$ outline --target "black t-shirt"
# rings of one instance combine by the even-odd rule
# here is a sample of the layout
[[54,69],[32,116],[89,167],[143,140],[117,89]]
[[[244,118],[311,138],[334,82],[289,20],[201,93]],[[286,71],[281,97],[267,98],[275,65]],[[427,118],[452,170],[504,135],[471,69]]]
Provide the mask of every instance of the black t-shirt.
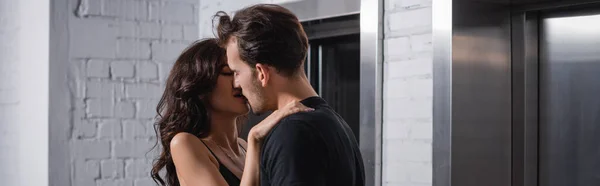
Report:
[[296,113],[281,120],[268,135],[262,148],[260,167],[260,177],[261,185],[284,186],[330,186],[334,185],[347,186],[360,186],[365,185],[364,174],[364,166],[357,141],[347,123],[320,97],[310,97],[300,102],[316,111]]

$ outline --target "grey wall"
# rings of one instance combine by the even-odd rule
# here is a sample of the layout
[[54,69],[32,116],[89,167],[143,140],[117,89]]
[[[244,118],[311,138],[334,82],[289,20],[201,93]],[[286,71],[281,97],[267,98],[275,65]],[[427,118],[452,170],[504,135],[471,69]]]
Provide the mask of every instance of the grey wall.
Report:
[[17,81],[19,77],[18,34],[20,25],[18,15],[19,1],[0,1],[0,41],[0,73],[0,164],[4,165],[0,170],[0,179],[3,179],[3,182],[12,185],[18,184],[18,173],[10,169],[4,167],[18,167],[18,154],[15,152],[18,147],[18,142],[14,140],[18,138],[16,133],[18,129],[15,124],[18,120],[17,111],[19,100],[17,94],[18,88]]
[[68,4],[69,0],[52,0],[50,11],[50,45],[50,49],[49,90],[50,103],[49,116],[49,152],[48,156],[50,169],[49,176],[49,183],[53,186],[67,186],[71,185],[71,161],[69,145],[72,127],[70,114],[72,110],[71,103],[71,93],[68,86],[68,77],[69,65],[68,61],[69,57],[68,48],[69,39],[68,26],[68,18],[71,14]]
[[0,177],[3,185],[21,185],[25,186],[48,185],[48,161],[47,157],[48,151],[48,84],[49,22],[48,18],[49,10],[49,2],[42,0],[22,0],[20,1],[0,1],[0,8],[0,150]]

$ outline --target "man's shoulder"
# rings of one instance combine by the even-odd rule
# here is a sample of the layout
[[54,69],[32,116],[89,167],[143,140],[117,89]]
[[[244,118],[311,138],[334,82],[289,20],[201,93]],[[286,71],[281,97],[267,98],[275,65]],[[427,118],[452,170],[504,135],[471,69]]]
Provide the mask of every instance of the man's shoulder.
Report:
[[299,112],[291,115],[283,119],[282,121],[295,122],[302,122],[310,124],[312,123],[327,122],[332,119],[336,117],[336,115],[334,111],[327,107],[323,107],[321,108],[317,108],[313,111],[303,112]]
[[270,131],[267,137],[267,142],[272,141],[270,142],[289,139],[294,138],[307,138],[312,137],[318,134],[321,129],[318,127],[319,123],[314,120],[317,116],[313,113],[297,113],[284,118]]
[[306,117],[297,115],[305,115],[303,114],[295,114],[282,119],[273,129],[271,133],[275,133],[279,134],[281,133],[285,134],[292,133],[296,133],[301,132],[299,133],[310,131],[315,129],[311,126],[311,122]]

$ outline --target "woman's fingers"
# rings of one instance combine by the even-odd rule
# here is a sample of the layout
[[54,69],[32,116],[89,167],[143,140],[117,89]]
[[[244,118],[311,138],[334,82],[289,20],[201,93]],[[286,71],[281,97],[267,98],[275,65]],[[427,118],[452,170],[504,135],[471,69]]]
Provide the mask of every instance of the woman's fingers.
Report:
[[291,114],[299,112],[308,111],[312,111],[315,109],[307,107],[301,104],[295,106],[289,110],[288,114]]
[[314,109],[309,107],[307,107],[300,102],[298,101],[293,101],[289,103],[283,108],[279,110],[283,113],[283,117],[299,112],[303,112],[314,111]]

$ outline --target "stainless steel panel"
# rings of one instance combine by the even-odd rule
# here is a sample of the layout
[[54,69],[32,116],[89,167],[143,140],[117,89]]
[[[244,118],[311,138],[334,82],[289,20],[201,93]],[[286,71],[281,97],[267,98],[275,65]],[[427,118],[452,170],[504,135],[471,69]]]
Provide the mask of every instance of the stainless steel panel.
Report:
[[432,178],[433,186],[451,186],[451,149],[452,115],[452,56],[452,4],[453,0],[433,0],[432,5],[433,51],[433,119],[432,166]]
[[303,22],[302,24],[307,35],[309,40],[313,40],[330,38],[350,35],[359,34],[360,32],[360,14],[356,13],[358,14],[353,14],[331,18],[315,20]]
[[539,68],[540,78],[539,93],[540,149],[540,166],[539,175],[540,185],[549,186],[593,186],[600,185],[600,124],[600,41],[600,11],[579,11],[571,13],[558,12],[544,15],[542,19],[540,42],[540,64]]
[[536,13],[521,13],[513,16],[512,25],[512,91],[513,98],[512,99],[512,119],[512,153],[513,157],[512,180],[512,186],[537,186],[538,157],[538,74],[538,17]]
[[318,79],[318,93],[319,95],[323,95],[322,91],[323,89],[322,85],[323,83],[323,77],[322,79],[323,73],[323,60],[322,58],[323,54],[322,49],[322,45],[319,45],[318,48],[318,68],[319,72],[317,73],[319,74]]
[[271,3],[276,3],[281,5],[287,8],[296,14],[297,17],[302,21],[321,19],[340,16],[340,15],[344,15],[355,14],[359,12],[361,8],[361,0],[329,0],[325,1],[321,0],[275,0]]
[[366,181],[368,186],[381,185],[381,175],[382,115],[382,69],[383,65],[382,61],[383,15],[383,0],[361,0],[360,17],[360,92],[360,147],[365,165]]
[[510,10],[507,1],[499,3],[499,1],[489,2],[462,0],[453,0],[452,80],[452,119],[451,184],[459,186],[511,186],[511,86],[510,53]]
[[586,6],[592,4],[598,3],[598,0],[530,0],[522,1],[524,0],[514,1],[510,3],[513,5],[512,12],[516,13],[529,12],[540,11],[544,11],[552,9],[579,6]]
[[312,73],[311,69],[312,70],[311,66],[313,61],[312,61],[310,56],[311,56],[312,55],[311,50],[311,46],[309,45],[307,56],[309,56],[306,60],[305,65],[306,65],[305,68],[309,82],[312,82]]

